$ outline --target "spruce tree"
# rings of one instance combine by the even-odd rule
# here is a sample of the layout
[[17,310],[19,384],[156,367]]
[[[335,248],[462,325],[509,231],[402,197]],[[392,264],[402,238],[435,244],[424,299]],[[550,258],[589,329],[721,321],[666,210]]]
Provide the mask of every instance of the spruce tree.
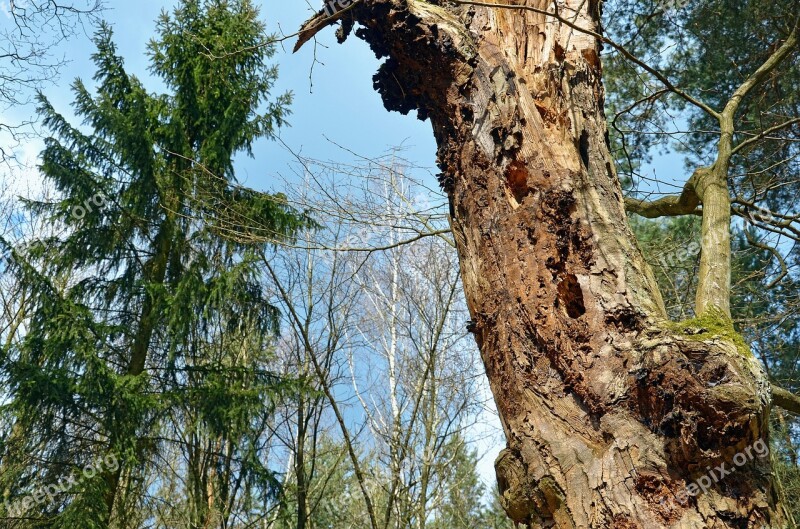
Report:
[[[17,509],[18,527],[130,527],[144,516],[148,486],[169,480],[163,455],[183,453],[177,472],[186,473],[187,496],[202,495],[204,501],[187,506],[191,527],[202,527],[211,516],[228,516],[242,484],[249,484],[247,510],[274,493],[274,479],[259,456],[265,411],[284,383],[268,370],[270,339],[277,331],[277,311],[267,303],[260,288],[253,249],[227,237],[227,227],[241,218],[254,219],[277,243],[311,222],[278,195],[255,192],[238,186],[232,161],[238,152],[249,153],[255,140],[270,137],[285,121],[291,96],[269,97],[278,71],[267,63],[275,48],[265,44],[257,9],[247,0],[183,0],[172,13],[162,13],[149,52],[152,74],[165,83],[168,92],[155,95],[127,71],[113,43],[111,27],[103,25],[96,35],[94,88],[77,79],[73,84],[74,110],[83,123],[71,123],[43,96],[38,97],[44,124],[52,134],[41,156],[41,173],[62,193],[60,201],[28,204],[31,209],[51,223],[52,233],[13,250],[15,270],[34,288],[35,305],[24,344],[5,355],[3,368],[11,383],[12,402],[4,409],[19,431],[17,441],[38,463],[15,467],[6,452],[1,486],[8,506],[17,507],[40,487],[61,483],[65,485],[44,500]],[[229,483],[235,465],[239,482]],[[75,278],[62,287],[60,277]]]

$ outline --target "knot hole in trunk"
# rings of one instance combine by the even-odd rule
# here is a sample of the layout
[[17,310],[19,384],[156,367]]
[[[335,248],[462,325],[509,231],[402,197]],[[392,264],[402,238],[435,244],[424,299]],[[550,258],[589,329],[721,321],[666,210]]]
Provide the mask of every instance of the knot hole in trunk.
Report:
[[528,179],[529,173],[524,163],[515,159],[508,166],[506,173],[508,186],[511,193],[518,204],[523,202],[524,198],[530,194],[531,190],[528,184]]
[[575,319],[581,316],[586,312],[582,290],[577,278],[574,274],[568,274],[558,285],[557,289],[560,302],[562,303],[567,313],[571,318]]

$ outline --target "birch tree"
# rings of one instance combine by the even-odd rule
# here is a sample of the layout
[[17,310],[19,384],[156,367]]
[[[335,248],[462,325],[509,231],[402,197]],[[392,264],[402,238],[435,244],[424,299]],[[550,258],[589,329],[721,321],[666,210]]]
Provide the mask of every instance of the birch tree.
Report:
[[[300,238],[304,246],[294,252],[278,250],[264,261],[284,312],[287,346],[302,379],[311,376],[311,395],[298,395],[285,438],[292,440],[287,468],[292,497],[291,519],[294,527],[312,527],[337,516],[325,508],[332,503],[342,512],[336,527],[349,527],[349,523],[383,529],[424,528],[442,506],[452,463],[465,448],[462,433],[474,422],[479,403],[477,358],[465,343],[468,316],[463,304],[452,242],[440,237],[442,219],[432,197],[422,208],[414,199],[425,191],[402,173],[400,165],[391,157],[356,168],[304,160],[303,169],[338,175],[338,180],[304,174],[307,181],[302,196],[289,196],[292,203],[309,209],[324,228]],[[323,472],[315,460],[328,461],[335,453],[321,454],[315,440],[340,438],[344,460]],[[350,500],[345,508],[335,483],[328,483],[330,472],[351,472]],[[351,184],[344,179],[358,173],[363,184]],[[472,498],[473,508],[480,510],[483,498]],[[319,187],[327,191],[308,192]]]

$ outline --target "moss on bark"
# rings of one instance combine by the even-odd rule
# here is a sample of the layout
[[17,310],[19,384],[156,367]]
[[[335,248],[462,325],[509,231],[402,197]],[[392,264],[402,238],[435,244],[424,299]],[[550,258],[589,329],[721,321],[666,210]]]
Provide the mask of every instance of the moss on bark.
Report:
[[749,346],[740,333],[736,330],[733,322],[730,317],[721,310],[714,307],[707,310],[697,317],[677,322],[671,322],[667,324],[669,330],[678,334],[687,339],[697,341],[705,341],[716,338],[725,340],[733,343],[738,351],[743,357],[750,358],[754,356]]

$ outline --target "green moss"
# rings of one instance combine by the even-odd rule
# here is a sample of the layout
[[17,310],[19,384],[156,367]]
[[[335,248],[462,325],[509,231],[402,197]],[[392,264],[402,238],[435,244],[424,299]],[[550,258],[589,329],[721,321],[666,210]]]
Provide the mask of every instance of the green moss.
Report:
[[697,317],[677,322],[670,322],[666,325],[670,331],[677,333],[689,340],[704,341],[711,339],[722,339],[733,343],[741,355],[745,357],[753,357],[752,351],[742,336],[737,332],[731,319],[727,315],[717,308],[712,308]]
[[538,483],[538,487],[546,504],[539,507],[544,510],[538,514],[545,514],[554,517],[558,523],[560,517],[567,517],[566,504],[566,498],[564,492],[554,479],[549,476],[544,476]]

